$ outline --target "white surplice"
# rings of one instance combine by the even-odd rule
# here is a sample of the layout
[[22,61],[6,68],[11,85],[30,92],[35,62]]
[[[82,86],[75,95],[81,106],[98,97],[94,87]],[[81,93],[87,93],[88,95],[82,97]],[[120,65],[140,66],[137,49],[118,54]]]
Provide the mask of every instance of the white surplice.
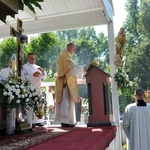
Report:
[[[27,64],[23,65],[22,76],[24,78],[28,78],[35,87],[36,87],[39,94],[40,96],[42,92],[41,89],[41,79],[46,77],[46,72],[44,71],[45,72],[41,73],[39,77],[34,77],[33,74],[37,71],[39,70],[37,69],[41,67],[35,64],[25,63]],[[35,113],[32,120],[33,125],[35,123],[40,123],[44,122],[44,119],[38,119],[35,115]],[[32,111],[28,111],[27,113],[27,117],[30,117],[30,119],[32,115]]]
[[137,104],[135,103],[131,104],[129,104],[126,108],[123,117],[123,128],[127,137],[128,149],[126,150],[150,150],[150,104],[148,104],[145,106],[137,106]]
[[12,68],[8,67],[9,68],[5,68],[1,70],[0,75],[0,80],[6,80],[10,74],[11,72],[12,74]]
[[[73,101],[70,99],[68,87],[66,86],[63,90],[62,101],[60,103],[56,104],[55,119],[55,120],[57,123],[74,124],[76,123],[76,116],[75,109],[75,105],[74,101]],[[75,66],[75,67],[69,70],[69,75],[77,78],[81,78],[83,76],[84,72],[84,67],[82,66]]]
[[27,64],[23,65],[23,67],[22,76],[28,78],[34,86],[38,89],[38,93],[41,94],[41,79],[46,77],[46,75],[47,75],[45,71],[40,74],[39,77],[34,77],[33,74],[37,71],[39,70],[37,69],[41,67],[35,64],[25,63]]

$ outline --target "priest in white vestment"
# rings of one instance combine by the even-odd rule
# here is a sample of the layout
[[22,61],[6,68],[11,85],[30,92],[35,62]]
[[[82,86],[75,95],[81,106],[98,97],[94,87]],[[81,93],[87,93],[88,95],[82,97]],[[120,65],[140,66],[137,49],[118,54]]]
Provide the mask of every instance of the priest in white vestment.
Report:
[[127,150],[150,150],[150,104],[145,102],[144,100],[145,94],[144,90],[140,89],[137,89],[134,94],[136,102],[128,105],[127,106],[125,109],[123,117],[123,128],[127,137]]
[[78,88],[77,82],[77,78],[81,78],[84,73],[88,68],[87,66],[78,66],[74,64],[71,58],[71,57],[74,53],[76,49],[76,48],[75,44],[71,43],[70,42],[67,46],[67,49],[63,51],[62,52],[59,57],[57,63],[57,72],[56,87],[55,91],[56,101],[56,108],[55,121],[61,123],[61,126],[64,127],[73,127],[76,123],[75,103],[76,102],[80,102],[80,98]]
[[[2,82],[8,78],[10,74],[11,72],[12,74],[12,63],[11,59],[8,63],[8,67],[7,68],[3,68],[0,72],[0,84],[2,84]],[[5,111],[6,111],[4,106],[6,105],[4,104],[0,104],[0,114],[1,112],[0,116],[2,120],[3,118],[5,121]]]
[[11,59],[8,63],[8,67],[1,70],[0,73],[0,78],[1,82],[3,80],[6,80],[9,76],[11,72],[12,74],[12,62]]
[[[40,95],[42,94],[41,87],[41,79],[46,77],[46,75],[47,75],[45,70],[39,66],[35,64],[35,60],[36,56],[35,57],[34,53],[29,53],[27,57],[27,62],[24,66],[23,64],[22,75],[22,77],[25,78],[25,77],[29,79],[34,86],[36,87],[39,94]],[[37,124],[38,125],[42,125],[39,123],[43,123],[44,121],[44,119],[38,119],[35,115],[35,113],[32,121],[33,126]],[[32,117],[32,111],[28,111],[27,113],[27,117]]]

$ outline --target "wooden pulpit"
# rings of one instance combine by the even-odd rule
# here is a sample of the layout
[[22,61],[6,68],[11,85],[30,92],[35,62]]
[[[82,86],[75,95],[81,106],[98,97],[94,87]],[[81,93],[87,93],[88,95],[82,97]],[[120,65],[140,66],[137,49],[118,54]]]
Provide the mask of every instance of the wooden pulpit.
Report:
[[109,75],[97,67],[95,66],[93,66],[88,72],[85,76],[86,77],[86,81],[88,88],[89,109],[89,114],[87,126],[90,127],[107,126],[111,126],[112,116],[112,112],[111,105],[112,107],[111,100],[110,85],[109,81],[110,75]]

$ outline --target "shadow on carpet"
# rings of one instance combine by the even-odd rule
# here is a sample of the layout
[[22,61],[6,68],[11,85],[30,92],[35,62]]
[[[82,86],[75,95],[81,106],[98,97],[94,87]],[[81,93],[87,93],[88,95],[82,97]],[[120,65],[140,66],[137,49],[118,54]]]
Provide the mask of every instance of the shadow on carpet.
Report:
[[22,150],[32,146],[36,144],[39,144],[43,142],[58,136],[63,135],[69,132],[74,130],[74,128],[68,128],[44,127],[37,127],[32,129],[34,130],[31,132],[19,134],[13,135],[0,135],[0,150]]

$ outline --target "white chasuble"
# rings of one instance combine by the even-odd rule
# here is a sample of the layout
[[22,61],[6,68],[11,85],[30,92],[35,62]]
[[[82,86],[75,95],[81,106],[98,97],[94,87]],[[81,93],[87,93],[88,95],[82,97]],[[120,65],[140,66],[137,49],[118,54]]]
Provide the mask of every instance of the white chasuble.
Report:
[[[68,86],[64,87],[63,90],[62,99],[60,103],[56,103],[55,120],[57,123],[74,124],[76,123],[76,119],[75,106],[75,102],[71,99],[70,94],[68,88]],[[84,67],[82,66],[76,66],[71,69],[69,69],[69,71],[67,75],[77,78],[81,78],[84,73]]]
[[127,137],[128,149],[126,150],[150,150],[150,104],[148,104],[145,106],[137,106],[137,104],[135,103],[131,104],[130,104],[126,107],[123,118],[123,128]]

